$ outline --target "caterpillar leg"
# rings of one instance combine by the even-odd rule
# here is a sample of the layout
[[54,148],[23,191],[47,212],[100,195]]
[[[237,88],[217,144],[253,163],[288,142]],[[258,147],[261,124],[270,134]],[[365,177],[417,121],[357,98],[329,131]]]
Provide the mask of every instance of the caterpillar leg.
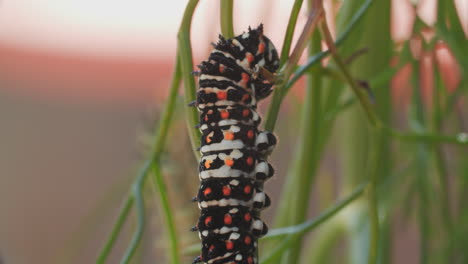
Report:
[[261,237],[265,235],[268,231],[268,227],[263,221],[258,218],[254,218],[252,224],[251,229],[251,233],[256,237]]
[[277,142],[276,136],[272,133],[267,131],[262,131],[264,132],[261,132],[257,135],[255,144],[257,148],[258,151],[262,154],[270,153],[274,148],[276,146]]
[[263,191],[258,189],[253,199],[253,208],[258,210],[262,210],[270,206],[271,202],[271,200],[267,194]]
[[259,161],[255,167],[254,176],[257,181],[264,181],[270,178],[274,175],[274,169],[272,166],[272,165],[265,161]]

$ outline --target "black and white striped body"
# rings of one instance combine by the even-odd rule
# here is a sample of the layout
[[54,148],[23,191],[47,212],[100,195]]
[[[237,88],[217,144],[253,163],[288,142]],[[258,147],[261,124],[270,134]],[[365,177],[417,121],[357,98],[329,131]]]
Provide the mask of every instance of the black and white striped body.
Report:
[[265,159],[276,143],[274,134],[257,130],[262,118],[256,113],[257,103],[271,93],[273,84],[264,79],[259,72],[259,66],[273,73],[278,69],[279,63],[277,52],[270,40],[263,35],[263,29],[261,25],[258,28],[228,40],[221,37],[207,60],[201,63],[196,105],[200,113],[200,130],[202,134],[200,151],[202,155],[199,167],[200,188],[196,198],[201,212],[196,228],[202,241],[202,253],[194,262],[217,264],[225,263],[248,264],[258,263],[255,254],[258,238],[267,233],[267,226],[257,216],[257,212],[269,206],[270,200],[261,187],[264,181],[271,177],[275,171]]

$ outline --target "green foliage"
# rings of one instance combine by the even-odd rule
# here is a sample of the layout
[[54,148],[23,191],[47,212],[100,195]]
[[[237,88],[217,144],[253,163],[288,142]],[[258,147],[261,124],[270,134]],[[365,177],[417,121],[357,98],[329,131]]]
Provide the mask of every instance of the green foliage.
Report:
[[[304,1],[296,0],[292,8],[281,52],[281,66],[274,94],[269,106],[264,125],[266,130],[274,131],[283,102],[293,85],[303,76],[307,77],[306,94],[301,106],[301,123],[291,165],[284,183],[275,215],[275,227],[262,240],[261,263],[323,263],[324,259],[331,262],[339,240],[345,240],[348,249],[346,263],[391,263],[392,225],[394,220],[399,219],[397,213],[414,203],[417,209],[407,213],[403,221],[412,221],[418,226],[420,263],[463,263],[467,261],[468,214],[465,207],[468,182],[468,135],[462,121],[467,111],[455,110],[463,99],[462,95],[468,90],[467,76],[463,75],[457,91],[449,95],[437,68],[434,72],[433,104],[431,108],[423,103],[419,71],[421,61],[411,54],[408,43],[397,53],[390,36],[390,1],[346,1],[342,4],[337,19],[338,38],[333,41],[320,0],[309,1],[308,19],[294,48],[292,42],[297,20]],[[193,69],[190,36],[191,20],[199,0],[189,0],[178,35],[178,54],[169,96],[158,126],[151,152],[136,178],[109,237],[98,258],[97,263],[105,263],[131,210],[135,206],[137,219],[135,231],[121,262],[129,263],[137,250],[145,229],[145,213],[143,187],[147,176],[151,174],[164,222],[163,230],[167,238],[170,263],[175,264],[181,263],[182,252],[187,255],[199,250],[199,245],[182,248],[179,238],[184,230],[176,230],[176,219],[165,180],[163,176],[161,159],[176,106],[177,93],[181,80],[184,85],[184,104],[195,100],[195,80],[191,73]],[[338,197],[351,193],[315,218],[307,220],[314,185],[321,176],[321,166],[326,150],[333,152],[341,163],[337,186],[340,191]],[[439,12],[433,41],[444,40],[450,47],[458,60],[462,73],[468,73],[466,49],[468,42],[462,32],[452,1],[439,1]],[[394,109],[391,99],[390,81],[396,72],[407,64],[412,65],[412,96],[408,113]],[[220,19],[222,33],[228,38],[234,35],[233,0],[221,0]],[[194,127],[198,120],[196,109],[185,107],[186,122],[194,154],[198,156],[199,131]],[[397,130],[392,122],[397,114],[405,117],[409,131]],[[360,54],[355,63],[347,60],[361,48],[369,48],[369,54]],[[308,46],[307,63],[298,66],[299,58]],[[400,62],[391,68],[390,61],[396,55]],[[325,66],[320,62],[329,55],[332,61]],[[328,45],[328,51],[321,51],[322,40]],[[424,45],[425,52],[432,52],[433,45]],[[315,228],[320,229],[315,236],[307,236]],[[453,145],[449,152],[444,149],[448,144]],[[413,35],[420,36],[420,32],[415,28]],[[339,136],[339,144],[331,143]],[[335,259],[334,263],[344,263]]]

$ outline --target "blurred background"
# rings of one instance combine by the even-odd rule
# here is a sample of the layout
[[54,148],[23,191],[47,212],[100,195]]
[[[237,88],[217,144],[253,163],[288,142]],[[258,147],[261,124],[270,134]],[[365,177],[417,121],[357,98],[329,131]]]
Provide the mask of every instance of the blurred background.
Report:
[[[118,0],[2,0],[0,7],[0,257],[7,264],[93,263],[140,163],[144,158],[148,140],[167,93],[174,62],[177,30],[187,1],[175,0],[166,2],[145,0],[124,1]],[[261,1],[236,0],[235,5],[235,31],[240,33],[249,27],[264,23],[266,33],[280,49],[293,0]],[[417,15],[428,24],[434,23],[436,16],[436,0],[419,1],[416,9],[409,0],[392,0],[392,39],[397,44],[410,39],[414,20]],[[193,51],[195,64],[205,57],[219,32],[219,7],[216,1],[201,1],[196,11],[192,28]],[[173,172],[190,178],[189,183],[193,185],[185,196],[191,196],[198,184],[193,160],[183,121],[183,112],[179,109],[169,148],[173,156],[173,166],[184,165]],[[396,256],[393,263],[417,263],[417,229],[410,226],[394,231],[399,235],[392,253]],[[393,79],[394,104],[404,106],[408,99],[409,67],[397,73]],[[460,78],[450,53],[442,44],[440,49],[447,74],[443,76],[449,87],[457,87]],[[278,190],[287,165],[279,154],[273,157],[279,172],[276,180],[267,187],[271,194]],[[142,260],[158,248],[164,247],[164,243],[146,234],[143,249],[139,254]],[[455,0],[464,29],[468,33],[468,1]],[[194,219],[198,213],[193,205],[181,200],[189,210],[181,210],[179,217],[188,214],[190,219]],[[153,216],[148,228],[157,234],[158,216]],[[301,85],[297,85],[292,101],[298,100],[302,92]],[[298,21],[299,29],[306,19],[306,13],[302,11]],[[115,252],[127,244],[125,234]],[[190,228],[190,221],[183,221],[181,230]],[[294,111],[290,101],[285,104],[285,111]],[[290,151],[287,146],[280,146],[285,156]],[[336,170],[336,164],[330,161],[330,173]],[[116,253],[111,263],[116,263],[120,255]],[[273,209],[265,214],[271,218]]]

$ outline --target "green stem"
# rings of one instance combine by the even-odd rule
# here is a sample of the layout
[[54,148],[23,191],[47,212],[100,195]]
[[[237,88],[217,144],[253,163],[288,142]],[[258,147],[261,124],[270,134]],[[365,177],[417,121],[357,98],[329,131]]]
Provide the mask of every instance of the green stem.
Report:
[[[445,259],[449,262],[453,262],[453,255],[451,251],[453,248],[452,242],[453,234],[453,223],[450,208],[450,204],[448,180],[448,172],[442,150],[440,145],[433,144],[432,148],[435,161],[435,166],[437,171],[440,187],[440,191],[439,189],[441,199],[440,206],[440,214],[445,228],[446,236],[448,240],[448,246],[449,250],[445,253]],[[444,93],[443,89],[445,88],[441,80],[440,73],[434,70],[434,75],[435,77],[433,94],[432,129],[434,133],[440,132],[442,128],[442,108],[441,103]],[[432,59],[435,60],[435,54],[432,52]]]
[[[305,64],[299,67],[294,73],[294,75],[285,87],[284,96],[294,84],[294,83],[298,81],[302,75],[306,73],[309,69],[319,62],[325,57],[330,54],[330,50],[326,50],[318,53],[308,58]],[[361,21],[362,17],[366,14],[366,12],[371,6],[374,0],[367,0],[359,9],[354,15],[343,31],[338,37],[335,43],[336,47],[340,46],[348,37],[352,31],[356,26],[357,23]]]
[[293,7],[290,14],[286,32],[284,37],[282,49],[280,57],[280,65],[284,65],[289,56],[289,54],[296,25],[298,17],[303,1],[304,0],[295,0]]
[[460,133],[454,136],[450,136],[437,134],[433,134],[424,132],[402,132],[385,126],[384,131],[395,137],[400,140],[404,141],[413,142],[439,143],[447,143],[464,146],[468,145],[468,133]]
[[[344,199],[328,209],[317,217],[311,220],[306,221],[298,225],[276,229],[270,231],[262,240],[265,240],[275,238],[281,238],[286,236],[279,245],[269,252],[269,254],[264,260],[260,261],[261,264],[274,263],[278,263],[278,260],[285,250],[292,247],[295,243],[293,242],[301,238],[309,232],[324,223],[352,202],[358,198],[362,195],[368,183],[363,183],[356,188],[353,192]],[[299,263],[299,262],[293,262],[295,263]],[[292,262],[288,262],[289,263],[294,263]]]
[[144,164],[140,170],[132,186],[132,191],[126,200],[107,242],[101,251],[96,263],[99,264],[104,264],[108,257],[116,241],[133,205],[133,202],[138,203],[137,207],[138,227],[130,244],[123,261],[129,261],[134,252],[134,250],[139,243],[144,225],[144,212],[143,201],[141,194],[143,184],[149,173],[151,162],[158,159],[164,148],[169,128],[172,121],[172,116],[175,108],[178,89],[180,85],[181,76],[180,71],[180,65],[177,61],[168,99],[160,121],[159,120],[158,131],[155,138],[150,157]]
[[154,161],[152,167],[154,175],[154,184],[156,189],[159,196],[159,200],[162,206],[163,211],[166,225],[166,229],[169,237],[171,262],[173,264],[177,264],[181,263],[179,256],[179,252],[178,239],[172,210],[170,205],[169,198],[166,185],[163,177],[161,171],[159,164]]
[[[294,216],[291,223],[299,223],[305,220],[309,206],[309,199],[312,187],[317,171],[321,157],[318,150],[320,147],[320,133],[323,121],[322,116],[322,75],[318,66],[308,75],[307,91],[302,115],[303,115],[301,134],[298,151],[299,155],[297,159],[299,166],[291,180],[297,190],[296,195],[294,195],[297,207],[292,206],[295,210],[289,212]],[[299,263],[302,240],[297,238],[288,255],[288,263]],[[313,54],[321,49],[321,41],[319,32],[317,30],[312,36],[309,48],[309,53]],[[316,150],[311,154],[310,150]],[[288,201],[291,205],[292,200]],[[284,193],[290,193],[285,191]]]
[[338,54],[329,29],[326,23],[322,21],[321,26],[325,41],[328,46],[332,56],[339,69],[341,70],[352,89],[354,94],[359,100],[367,116],[370,123],[375,127],[382,126],[381,122],[376,115],[374,107],[369,98],[365,90],[360,87],[355,81],[343,60]]
[[169,94],[167,100],[166,105],[161,115],[161,119],[158,125],[158,130],[155,135],[153,146],[153,150],[150,158],[154,161],[158,160],[165,146],[167,139],[168,132],[176,105],[179,88],[181,81],[181,69],[180,60],[176,58],[176,62],[170,88]]
[[[191,23],[194,12],[199,0],[190,0],[186,7],[181,25],[178,34],[178,50],[184,87],[184,103],[187,105],[196,99],[196,87],[194,78],[192,74],[193,68],[193,62],[191,44],[190,35],[191,27]],[[200,135],[200,133],[196,127],[199,121],[198,113],[195,107],[185,107],[186,119],[189,136],[191,140],[192,149],[196,158],[198,159],[200,155],[198,151]]]
[[371,153],[370,168],[368,174],[369,181],[370,183],[367,190],[368,194],[369,211],[370,223],[370,235],[369,239],[370,243],[368,259],[368,264],[376,264],[378,259],[379,239],[379,229],[380,231],[379,222],[378,209],[377,182],[377,176],[379,172],[380,154],[381,147],[379,143],[381,142],[381,138],[383,134],[379,128],[376,128],[373,132],[374,139],[371,145],[373,149],[373,153]]
[[220,3],[220,16],[221,32],[223,36],[227,39],[234,37],[233,20],[233,0],[221,0]]
[[[326,56],[329,54],[329,51],[324,51],[316,54],[308,58],[307,62],[302,66],[299,67],[294,73],[293,77],[285,84],[277,85],[273,95],[273,98],[270,104],[266,117],[265,125],[265,129],[269,131],[273,131],[275,126],[276,120],[279,112],[280,106],[284,98],[296,81],[300,79],[309,69],[318,63]],[[336,42],[336,46],[338,46],[345,41],[357,24],[362,18],[373,2],[375,0],[367,0],[354,15],[343,32],[338,38]],[[288,76],[284,75],[282,80],[287,80]],[[282,55],[286,53],[285,51],[282,51]]]
[[101,251],[99,256],[96,261],[96,264],[104,264],[110,253],[122,229],[123,225],[124,225],[132,207],[134,199],[133,196],[129,195],[124,203],[122,207],[109,237],[106,243]]
[[343,209],[362,195],[368,184],[367,182],[361,184],[352,191],[348,196],[326,210],[317,217],[313,219],[309,220],[297,225],[274,229],[269,231],[267,235],[260,240],[267,240],[275,238],[278,238],[289,235],[296,235],[303,236],[308,232],[312,230],[326,221],[332,217],[337,213]]
[[144,201],[142,193],[142,189],[143,185],[145,179],[148,174],[149,168],[149,161],[142,169],[136,181],[132,187],[132,192],[134,199],[137,218],[137,226],[130,243],[129,244],[120,263],[123,264],[128,264],[131,260],[135,253],[140,243],[142,238],[145,225],[145,218]]
[[282,100],[282,91],[287,83],[286,80],[288,80],[295,68],[304,50],[307,46],[308,42],[318,23],[322,17],[323,13],[322,5],[316,5],[317,7],[311,12],[297,43],[291,55],[287,61],[281,69],[280,76],[281,81],[277,85],[274,92],[273,97],[268,110],[266,119],[265,124],[265,130],[270,131],[274,130],[277,118]]

